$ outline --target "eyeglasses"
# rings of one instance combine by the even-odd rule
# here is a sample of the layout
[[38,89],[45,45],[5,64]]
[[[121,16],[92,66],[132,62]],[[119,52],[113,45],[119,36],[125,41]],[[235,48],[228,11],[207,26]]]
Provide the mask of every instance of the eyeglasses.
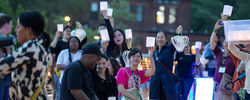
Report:
[[139,55],[136,56],[132,55],[131,58],[136,59],[134,58],[141,59],[141,56]]

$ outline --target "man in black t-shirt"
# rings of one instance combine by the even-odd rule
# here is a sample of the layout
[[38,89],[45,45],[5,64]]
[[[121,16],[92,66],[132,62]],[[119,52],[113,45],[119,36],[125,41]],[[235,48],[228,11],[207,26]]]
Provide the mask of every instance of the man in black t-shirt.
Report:
[[94,69],[94,68],[98,63],[98,61],[102,58],[100,57],[105,57],[105,55],[101,53],[100,49],[99,49],[98,45],[91,43],[92,44],[88,44],[83,48],[82,53],[80,60],[73,62],[67,66],[64,72],[64,73],[61,84],[60,93],[60,100],[90,100],[98,100],[98,99],[93,90],[92,77],[89,71],[90,70]]

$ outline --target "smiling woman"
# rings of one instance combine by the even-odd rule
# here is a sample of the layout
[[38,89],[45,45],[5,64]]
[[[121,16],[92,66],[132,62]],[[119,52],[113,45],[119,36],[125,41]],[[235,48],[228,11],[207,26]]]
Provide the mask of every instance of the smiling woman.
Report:
[[116,98],[116,100],[118,100],[118,92],[116,84],[116,80],[114,76],[112,75],[110,75],[108,65],[108,59],[109,58],[105,57],[99,60],[98,64],[95,69],[91,71],[92,75],[93,85],[94,83],[94,89],[95,93],[99,99],[100,100],[108,100],[108,98]]
[[150,77],[155,71],[155,64],[153,60],[152,54],[155,49],[154,47],[150,48],[149,47],[150,54],[149,52],[150,65],[151,67],[147,70],[142,70],[138,71],[137,69],[140,63],[141,63],[142,57],[141,51],[139,49],[135,48],[130,51],[128,56],[130,63],[131,61],[131,66],[129,67],[122,68],[118,71],[117,76],[117,81],[118,87],[119,93],[120,91],[119,97],[129,98],[135,100],[142,100],[142,97],[137,95],[138,94],[133,94],[132,92],[128,92],[132,89],[133,91],[137,91],[139,94],[140,85],[148,81]]

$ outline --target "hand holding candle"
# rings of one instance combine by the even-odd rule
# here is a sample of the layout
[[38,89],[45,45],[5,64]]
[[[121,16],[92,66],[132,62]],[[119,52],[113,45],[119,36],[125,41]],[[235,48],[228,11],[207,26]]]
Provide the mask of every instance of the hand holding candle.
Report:
[[127,39],[132,39],[132,29],[125,29],[126,40]]
[[100,30],[101,37],[102,41],[110,41],[109,34],[108,35],[108,30],[106,29],[102,29],[104,30]]
[[63,24],[57,24],[57,31],[62,32],[63,32]]
[[226,15],[231,16],[233,8],[232,6],[228,5],[224,5],[223,11],[223,15]]
[[112,16],[113,10],[112,8],[108,8],[107,11],[107,16]]
[[155,45],[155,37],[146,37],[146,47],[154,47]]
[[107,1],[101,1],[100,4],[100,11],[107,10],[108,5]]

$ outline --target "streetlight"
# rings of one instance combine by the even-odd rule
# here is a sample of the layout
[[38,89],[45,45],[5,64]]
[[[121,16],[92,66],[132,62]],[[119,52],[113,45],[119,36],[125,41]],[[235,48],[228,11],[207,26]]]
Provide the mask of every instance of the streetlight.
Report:
[[[70,20],[70,17],[69,16],[65,16],[64,20],[67,22],[71,21]],[[66,24],[69,25],[69,23]]]
[[100,36],[94,36],[95,41],[96,40],[100,39]]

